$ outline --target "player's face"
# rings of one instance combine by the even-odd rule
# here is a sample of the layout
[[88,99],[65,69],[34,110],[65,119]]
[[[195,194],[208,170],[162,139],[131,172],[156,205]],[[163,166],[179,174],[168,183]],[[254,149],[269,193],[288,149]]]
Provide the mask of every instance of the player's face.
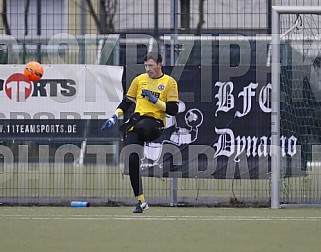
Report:
[[145,70],[149,77],[152,78],[157,78],[161,76],[162,74],[161,67],[162,69],[162,65],[161,63],[157,63],[152,59],[150,59],[144,62]]

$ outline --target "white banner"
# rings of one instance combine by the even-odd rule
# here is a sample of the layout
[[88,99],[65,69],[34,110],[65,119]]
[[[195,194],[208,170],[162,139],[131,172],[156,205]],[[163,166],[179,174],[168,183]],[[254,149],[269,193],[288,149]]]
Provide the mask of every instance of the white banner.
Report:
[[121,81],[123,72],[123,67],[116,66],[96,65],[43,65],[44,69],[44,74],[40,81],[34,82],[28,81],[23,74],[25,65],[0,65],[0,119],[105,119],[113,114],[117,106],[123,98],[123,90]]

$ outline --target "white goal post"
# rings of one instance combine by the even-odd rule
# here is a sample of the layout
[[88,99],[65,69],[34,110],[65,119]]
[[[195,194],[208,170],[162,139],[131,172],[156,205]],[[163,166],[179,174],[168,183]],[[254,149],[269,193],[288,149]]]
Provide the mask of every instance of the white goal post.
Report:
[[280,14],[321,14],[321,6],[272,6],[272,60],[271,69],[272,95],[272,102],[271,106],[272,110],[271,117],[271,208],[276,209],[280,208],[280,169],[281,161],[280,138],[280,76],[281,72],[280,53],[280,39],[281,35],[280,28]]

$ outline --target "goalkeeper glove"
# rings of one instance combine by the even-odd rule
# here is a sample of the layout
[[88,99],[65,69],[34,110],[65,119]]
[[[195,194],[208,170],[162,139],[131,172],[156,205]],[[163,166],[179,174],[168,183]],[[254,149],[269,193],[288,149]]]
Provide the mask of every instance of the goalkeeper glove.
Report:
[[155,97],[150,90],[143,89],[142,91],[142,95],[143,97],[147,97],[151,103],[152,102],[154,105],[158,100],[159,99]]
[[114,114],[113,113],[112,117],[105,121],[101,128],[102,132],[105,128],[109,128],[113,126],[114,126],[117,120],[117,116]]

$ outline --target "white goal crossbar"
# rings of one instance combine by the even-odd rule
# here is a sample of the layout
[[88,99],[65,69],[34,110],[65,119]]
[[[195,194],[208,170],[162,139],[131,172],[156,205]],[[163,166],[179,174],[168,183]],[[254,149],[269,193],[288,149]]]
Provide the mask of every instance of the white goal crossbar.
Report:
[[281,71],[280,56],[280,14],[321,14],[321,6],[273,6],[272,9],[272,62],[271,67],[272,95],[272,101],[271,108],[272,106],[271,121],[271,208],[276,209],[280,208],[280,168],[281,161],[280,138],[280,75]]

